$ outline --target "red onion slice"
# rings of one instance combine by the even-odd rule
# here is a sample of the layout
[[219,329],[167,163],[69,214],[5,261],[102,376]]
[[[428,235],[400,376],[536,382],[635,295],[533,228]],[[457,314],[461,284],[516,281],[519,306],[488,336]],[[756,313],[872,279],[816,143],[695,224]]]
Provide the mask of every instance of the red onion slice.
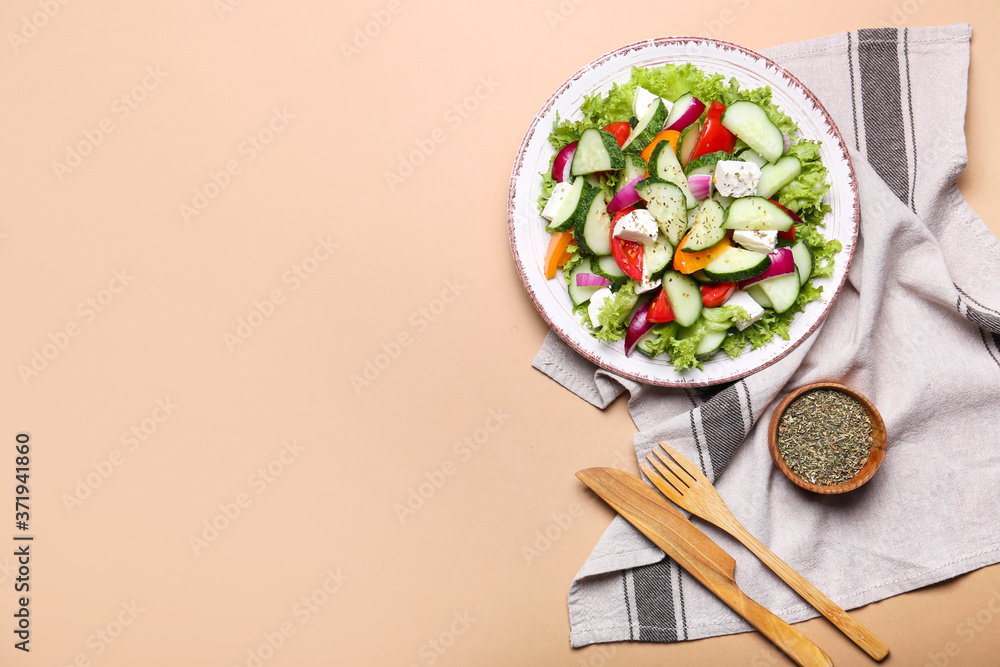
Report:
[[691,192],[697,200],[702,201],[711,197],[712,191],[712,184],[713,174],[693,174],[688,177],[688,181]]
[[616,193],[607,206],[607,210],[610,214],[614,214],[621,210],[639,202],[641,198],[635,189],[635,185],[644,178],[640,176],[627,183]]
[[558,183],[571,181],[571,166],[578,142],[572,142],[561,149],[554,160],[551,175],[554,180]]
[[791,145],[791,141],[789,136],[786,132],[782,132],[783,140],[783,149],[782,154],[787,153],[790,149]]
[[627,329],[625,337],[625,356],[629,358],[640,338],[647,333],[654,325],[646,320],[650,305],[650,301],[646,301],[635,313]]
[[576,274],[576,284],[580,287],[603,287],[612,285],[612,281],[606,278],[590,273],[581,272]]
[[791,273],[795,270],[794,258],[791,249],[786,247],[782,247],[777,249],[769,254],[771,261],[771,265],[762,273],[755,277],[739,282],[740,289],[744,289],[750,286],[771,278],[773,278]]
[[687,93],[679,98],[675,103],[665,123],[665,129],[680,131],[688,127],[699,118],[706,107],[706,105],[691,94]]

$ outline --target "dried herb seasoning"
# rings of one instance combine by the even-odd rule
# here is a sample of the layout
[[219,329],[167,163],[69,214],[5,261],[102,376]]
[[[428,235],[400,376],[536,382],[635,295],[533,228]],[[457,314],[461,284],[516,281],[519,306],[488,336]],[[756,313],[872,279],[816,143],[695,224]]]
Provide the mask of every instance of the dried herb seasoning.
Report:
[[809,483],[826,486],[844,483],[854,477],[867,461],[873,445],[872,422],[864,407],[852,397],[840,391],[828,389],[817,389],[804,394],[788,405],[778,424],[777,443],[780,454],[790,468]]

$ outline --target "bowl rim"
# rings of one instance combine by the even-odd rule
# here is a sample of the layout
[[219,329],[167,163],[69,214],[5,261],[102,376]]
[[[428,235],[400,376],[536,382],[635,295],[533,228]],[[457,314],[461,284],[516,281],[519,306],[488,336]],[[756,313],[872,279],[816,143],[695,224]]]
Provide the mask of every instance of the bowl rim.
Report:
[[[768,435],[769,451],[775,466],[793,483],[806,490],[821,494],[840,494],[859,488],[872,478],[883,462],[887,444],[887,436],[884,421],[874,404],[865,396],[856,390],[843,384],[832,381],[819,381],[802,386],[788,394],[775,409],[770,420]],[[830,389],[842,392],[855,400],[864,407],[872,423],[873,437],[873,444],[867,461],[854,477],[847,481],[836,485],[819,485],[808,482],[790,468],[781,455],[777,445],[777,435],[778,425],[785,410],[794,400],[807,393],[819,389]]]

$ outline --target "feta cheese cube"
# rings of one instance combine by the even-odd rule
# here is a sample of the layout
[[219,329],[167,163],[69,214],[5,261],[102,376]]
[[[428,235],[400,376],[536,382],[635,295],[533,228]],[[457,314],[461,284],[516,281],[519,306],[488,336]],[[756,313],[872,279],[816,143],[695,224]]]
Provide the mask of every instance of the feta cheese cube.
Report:
[[639,86],[636,90],[633,102],[633,113],[637,118],[641,119],[658,98],[662,101],[667,112],[669,114],[673,106],[670,101],[658,97],[649,91]]
[[547,220],[552,221],[567,198],[572,187],[569,183],[563,182],[556,184],[549,199],[541,212],[541,216]]
[[761,174],[760,167],[754,163],[737,160],[724,160],[716,163],[714,182],[716,189],[721,195],[729,197],[742,197],[755,195]]
[[588,307],[588,314],[592,325],[596,328],[600,327],[598,316],[608,298],[612,297],[613,293],[609,287],[605,287],[598,290],[591,296]]
[[638,209],[621,217],[615,225],[614,236],[626,240],[638,242],[644,244],[650,244],[655,242],[658,236],[658,226],[655,218],[648,210]]
[[773,252],[776,245],[777,237],[777,231],[771,230],[752,231],[748,230],[738,230],[733,233],[733,241],[737,244],[746,249],[755,251],[767,254]]
[[662,282],[660,278],[652,280],[644,268],[643,280],[636,286],[635,291],[638,295],[654,289],[660,286]]
[[737,322],[736,326],[739,330],[743,330],[760,319],[764,313],[764,309],[748,294],[745,291],[737,289],[724,305],[735,305],[744,308],[751,317],[748,321],[741,323]]

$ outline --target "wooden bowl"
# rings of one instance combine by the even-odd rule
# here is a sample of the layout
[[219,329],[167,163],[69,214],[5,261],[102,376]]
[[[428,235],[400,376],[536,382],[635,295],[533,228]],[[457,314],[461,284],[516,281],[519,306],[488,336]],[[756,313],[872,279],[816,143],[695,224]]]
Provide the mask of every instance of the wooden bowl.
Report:
[[[860,393],[844,385],[833,382],[817,382],[802,387],[789,394],[776,408],[770,421],[769,430],[769,451],[775,465],[788,479],[801,488],[820,494],[838,494],[853,490],[865,484],[875,473],[882,464],[886,449],[887,437],[884,422],[872,402]],[[873,435],[873,444],[867,462],[852,479],[837,485],[819,485],[808,482],[791,469],[782,457],[777,444],[778,425],[785,410],[794,400],[806,393],[818,389],[829,389],[839,391],[849,396],[862,405],[871,420]]]

